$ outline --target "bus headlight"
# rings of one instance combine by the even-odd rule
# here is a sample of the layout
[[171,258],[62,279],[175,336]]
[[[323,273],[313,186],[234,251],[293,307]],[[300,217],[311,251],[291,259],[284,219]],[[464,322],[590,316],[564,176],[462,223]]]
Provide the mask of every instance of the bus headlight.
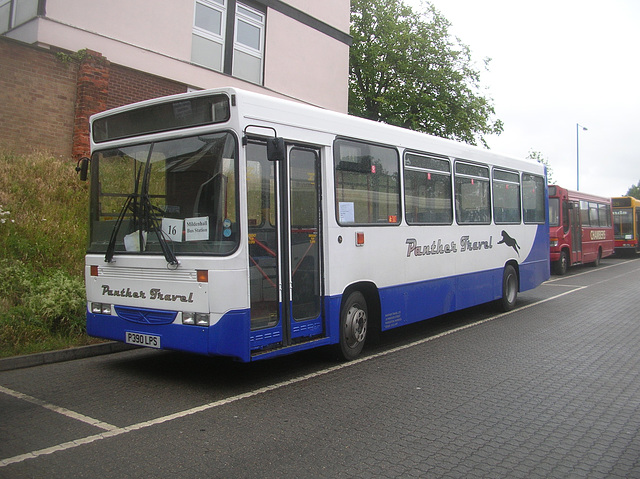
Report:
[[91,305],[91,313],[96,314],[100,314],[111,315],[111,311],[112,305],[110,304],[106,304],[102,303],[92,302]]
[[182,315],[182,323],[185,325],[195,325],[195,313],[191,312],[183,312]]
[[557,247],[558,245],[558,239],[556,238],[551,238],[550,241],[550,246],[553,247]]
[[210,322],[209,314],[205,313],[183,312],[182,315],[182,324],[186,325],[209,326]]

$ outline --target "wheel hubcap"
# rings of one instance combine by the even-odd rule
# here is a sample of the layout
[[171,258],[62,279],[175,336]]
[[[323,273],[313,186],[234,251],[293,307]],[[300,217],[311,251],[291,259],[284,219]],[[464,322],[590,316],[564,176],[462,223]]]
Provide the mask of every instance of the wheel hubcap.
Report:
[[357,305],[353,305],[348,311],[345,323],[345,335],[346,341],[349,347],[353,347],[365,340],[367,328],[367,319],[365,311],[359,308]]

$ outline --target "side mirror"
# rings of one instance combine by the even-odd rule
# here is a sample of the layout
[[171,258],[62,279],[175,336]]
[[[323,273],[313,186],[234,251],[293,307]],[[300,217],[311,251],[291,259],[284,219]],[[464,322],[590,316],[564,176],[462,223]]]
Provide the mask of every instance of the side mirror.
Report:
[[86,181],[87,179],[90,159],[86,157],[83,157],[78,160],[77,165],[75,169],[76,171],[80,176],[80,180],[82,181]]
[[267,157],[269,161],[283,161],[285,158],[285,144],[283,138],[275,137],[267,140]]

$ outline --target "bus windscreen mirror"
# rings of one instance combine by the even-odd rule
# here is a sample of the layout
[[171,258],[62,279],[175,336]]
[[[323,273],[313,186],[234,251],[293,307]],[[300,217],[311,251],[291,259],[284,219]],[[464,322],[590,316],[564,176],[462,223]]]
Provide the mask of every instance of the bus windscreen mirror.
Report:
[[283,138],[276,137],[267,140],[267,157],[269,161],[283,161],[285,158],[285,146]]
[[78,160],[76,168],[75,167],[76,171],[80,176],[80,180],[83,181],[87,181],[89,162],[89,158],[83,157]]

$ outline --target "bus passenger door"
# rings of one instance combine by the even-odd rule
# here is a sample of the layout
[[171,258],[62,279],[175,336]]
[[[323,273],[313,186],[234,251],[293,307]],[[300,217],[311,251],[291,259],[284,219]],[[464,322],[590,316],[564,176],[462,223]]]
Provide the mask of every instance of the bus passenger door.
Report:
[[247,146],[247,199],[251,322],[250,347],[253,352],[287,346],[324,333],[321,311],[321,258],[319,150],[311,148],[288,147],[285,161],[272,162],[267,159],[266,145],[258,141],[250,141]]
[[582,261],[582,231],[580,213],[580,206],[578,202],[573,202],[573,208],[569,209],[570,214],[572,250],[571,255],[571,264]]
[[297,147],[291,147],[288,154],[289,206],[289,221],[287,245],[289,249],[289,266],[287,271],[289,282],[288,296],[285,302],[288,312],[289,325],[288,338],[291,342],[320,335],[324,332],[321,311],[321,227],[319,150]]

